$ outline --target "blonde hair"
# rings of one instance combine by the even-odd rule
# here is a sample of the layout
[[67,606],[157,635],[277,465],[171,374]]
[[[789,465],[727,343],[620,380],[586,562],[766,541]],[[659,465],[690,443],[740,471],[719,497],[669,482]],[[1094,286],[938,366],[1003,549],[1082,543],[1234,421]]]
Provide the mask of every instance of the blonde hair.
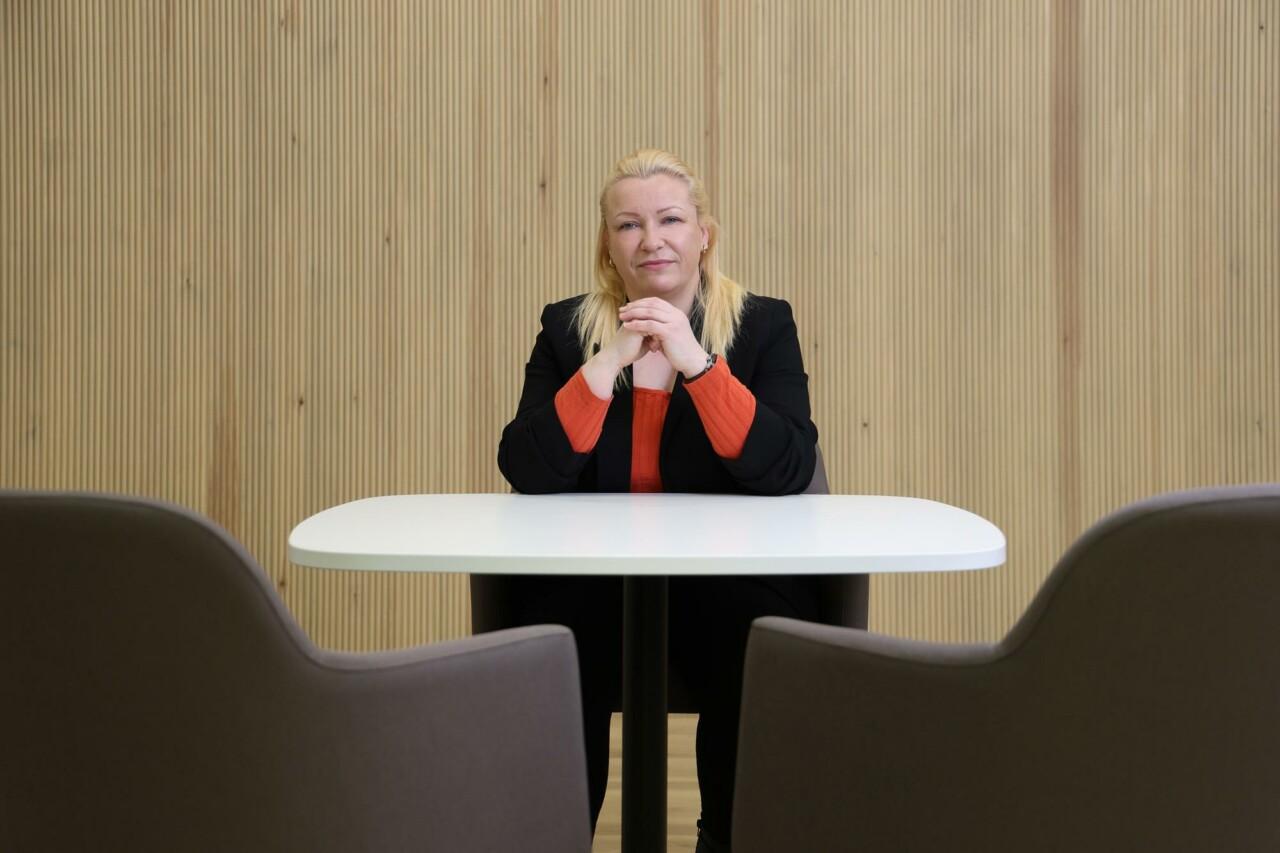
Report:
[[597,350],[610,344],[618,329],[618,311],[627,300],[623,279],[609,260],[608,244],[609,232],[605,217],[605,199],[610,188],[619,181],[628,178],[646,178],[661,174],[677,178],[686,184],[700,225],[708,231],[707,249],[700,257],[700,285],[695,295],[693,316],[702,315],[700,343],[705,350],[725,356],[731,347],[737,332],[747,293],[741,285],[720,273],[718,263],[719,224],[709,210],[709,201],[702,182],[688,165],[671,153],[660,149],[645,148],[637,150],[618,161],[613,172],[601,191],[599,202],[600,214],[595,263],[596,286],[580,303],[574,314],[574,322],[586,362]]

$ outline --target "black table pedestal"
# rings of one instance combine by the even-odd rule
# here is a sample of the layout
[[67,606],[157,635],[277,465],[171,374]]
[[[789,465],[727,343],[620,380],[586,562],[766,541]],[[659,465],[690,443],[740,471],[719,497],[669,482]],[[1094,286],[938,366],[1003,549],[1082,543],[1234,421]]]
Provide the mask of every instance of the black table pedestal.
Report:
[[667,832],[667,687],[668,631],[668,577],[629,577],[624,578],[623,726],[622,853],[665,853]]

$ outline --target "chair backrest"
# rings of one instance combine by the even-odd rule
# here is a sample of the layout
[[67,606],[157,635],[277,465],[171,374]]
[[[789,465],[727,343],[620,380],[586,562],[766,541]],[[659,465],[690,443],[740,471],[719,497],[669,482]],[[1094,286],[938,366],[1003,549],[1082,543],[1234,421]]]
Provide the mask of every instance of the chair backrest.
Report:
[[588,849],[586,799],[575,654],[570,635],[562,629],[540,628],[424,648],[361,656],[316,650],[286,611],[265,574],[231,537],[194,513],[154,501],[101,495],[0,492],[0,850],[422,850]]
[[[816,580],[820,587],[818,598],[821,621],[826,624],[865,629],[868,624],[869,592],[869,576],[865,574],[819,576]],[[822,452],[819,446],[816,450],[816,463],[814,477],[803,494],[831,494]]]
[[1280,850],[1280,630],[1280,485],[1197,490],[1144,500],[1098,523],[1066,553],[1013,630],[998,644],[964,646],[928,644],[782,620],[757,621],[749,645],[736,793],[735,851],[771,850],[774,842],[805,849],[876,851],[942,849],[955,851],[1072,850]]
[[830,494],[829,482],[825,467],[824,458],[820,447],[815,447],[815,467],[814,474],[809,484],[802,494],[816,494],[825,495]]

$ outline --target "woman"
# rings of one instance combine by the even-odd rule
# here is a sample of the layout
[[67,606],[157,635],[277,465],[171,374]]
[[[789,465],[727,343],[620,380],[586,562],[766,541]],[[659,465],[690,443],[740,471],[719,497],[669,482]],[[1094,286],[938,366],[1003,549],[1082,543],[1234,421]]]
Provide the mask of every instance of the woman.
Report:
[[[601,194],[594,291],[544,308],[516,416],[503,431],[497,460],[505,477],[518,492],[685,492],[778,495],[803,492],[814,474],[817,431],[810,418],[807,381],[790,306],[784,301],[752,295],[719,272],[716,253],[719,231],[701,182],[685,164],[669,152],[644,148],[620,160]],[[698,851],[728,850],[743,657],[751,620],[765,614],[817,619],[816,592],[808,579],[792,577],[749,578],[674,578],[670,585],[670,665],[683,673],[700,707],[696,750],[703,819],[699,821]],[[553,622],[571,627],[578,643],[593,830],[603,801],[607,776],[609,722],[621,685],[621,581],[615,578],[547,578],[520,580],[520,624]]]

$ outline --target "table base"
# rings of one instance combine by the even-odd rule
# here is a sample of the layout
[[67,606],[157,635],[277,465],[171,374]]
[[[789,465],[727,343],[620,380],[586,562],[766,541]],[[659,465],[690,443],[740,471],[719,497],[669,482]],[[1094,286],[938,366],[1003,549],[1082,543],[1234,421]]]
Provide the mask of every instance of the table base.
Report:
[[663,853],[666,848],[667,822],[667,735],[668,577],[625,577],[624,582],[624,650],[622,809],[622,853]]

